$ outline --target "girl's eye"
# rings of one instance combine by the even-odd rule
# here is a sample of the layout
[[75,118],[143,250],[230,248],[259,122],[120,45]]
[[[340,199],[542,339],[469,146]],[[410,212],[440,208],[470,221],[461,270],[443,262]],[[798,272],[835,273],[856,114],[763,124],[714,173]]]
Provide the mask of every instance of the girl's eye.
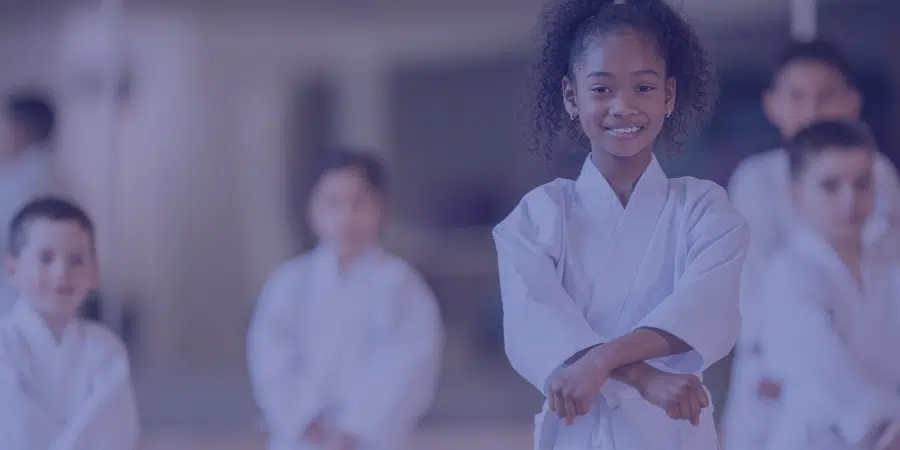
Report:
[[654,90],[656,89],[652,86],[646,85],[640,85],[642,86],[638,86],[637,91],[640,92],[649,92]]
[[597,87],[592,88],[593,93],[594,92],[601,93],[610,93],[611,91],[610,89],[606,87],[599,86]]

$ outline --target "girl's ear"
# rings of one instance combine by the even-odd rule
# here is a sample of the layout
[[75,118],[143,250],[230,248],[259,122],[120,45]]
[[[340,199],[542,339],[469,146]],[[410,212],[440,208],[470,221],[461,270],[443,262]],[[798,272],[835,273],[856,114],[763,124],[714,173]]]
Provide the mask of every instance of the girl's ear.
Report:
[[676,77],[668,77],[666,81],[665,88],[665,93],[666,111],[670,114],[674,112],[675,106],[677,88],[676,81]]
[[564,106],[571,120],[575,120],[578,116],[578,110],[577,106],[575,84],[567,75],[562,81],[562,93]]

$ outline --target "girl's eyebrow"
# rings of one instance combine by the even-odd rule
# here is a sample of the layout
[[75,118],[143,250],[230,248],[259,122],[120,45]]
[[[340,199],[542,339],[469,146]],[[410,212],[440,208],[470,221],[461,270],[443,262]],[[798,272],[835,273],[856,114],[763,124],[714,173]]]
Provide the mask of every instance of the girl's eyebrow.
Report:
[[[633,71],[632,75],[638,76],[645,75],[650,75],[662,78],[662,75],[658,72],[654,70],[648,69]],[[599,71],[591,71],[587,76],[588,78],[593,77],[601,77],[612,78],[616,77],[611,73],[609,72]]]

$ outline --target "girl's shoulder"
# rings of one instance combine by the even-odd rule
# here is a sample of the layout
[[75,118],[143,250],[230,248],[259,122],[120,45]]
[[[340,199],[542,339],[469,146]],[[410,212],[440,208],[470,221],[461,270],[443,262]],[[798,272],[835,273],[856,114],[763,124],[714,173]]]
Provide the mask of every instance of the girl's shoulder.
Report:
[[574,181],[560,178],[544,184],[533,189],[525,195],[507,217],[500,222],[493,230],[494,239],[503,238],[523,239],[530,241],[549,245],[554,242],[558,242],[567,211],[574,200]]
[[695,201],[702,200],[720,203],[722,202],[729,203],[727,192],[723,187],[712,181],[689,176],[670,178],[669,181],[670,192],[687,201]]
[[553,218],[557,212],[573,201],[575,181],[568,179],[559,178],[539,186],[526,193],[513,210],[501,224],[505,222],[526,220],[533,221],[549,220]]
[[708,219],[723,220],[733,226],[746,226],[746,221],[744,217],[731,202],[725,189],[713,181],[689,177],[679,177],[669,179],[669,197],[678,204],[679,209],[685,212],[688,222],[695,223]]

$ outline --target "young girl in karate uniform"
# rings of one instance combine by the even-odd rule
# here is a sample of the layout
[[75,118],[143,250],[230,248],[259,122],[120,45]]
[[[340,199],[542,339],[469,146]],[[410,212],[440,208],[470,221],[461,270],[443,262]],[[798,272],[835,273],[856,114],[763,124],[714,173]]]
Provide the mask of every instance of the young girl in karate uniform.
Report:
[[430,405],[435,389],[442,349],[442,326],[435,298],[421,276],[409,264],[380,248],[378,237],[384,211],[385,176],[378,160],[356,151],[332,150],[310,196],[309,219],[319,247],[278,267],[265,284],[249,334],[248,357],[255,394],[270,433],[270,450],[405,450],[417,424]]
[[498,254],[507,354],[513,367],[548,398],[543,412],[536,417],[535,449],[716,450],[718,445],[708,393],[700,379],[701,372],[731,351],[739,329],[738,291],[741,270],[750,235],[743,218],[730,204],[723,189],[711,182],[692,178],[667,178],[653,153],[655,146],[676,152],[683,143],[683,136],[709,114],[715,90],[709,57],[690,26],[662,0],[558,0],[550,3],[541,17],[542,37],[533,71],[535,149],[544,152],[590,150],[577,180],[556,179],[531,191],[493,231]]
[[874,176],[875,144],[864,125],[852,122],[822,122],[800,131],[789,146],[793,201],[799,217],[783,252],[777,255],[764,276],[759,299],[764,314],[760,319],[759,338],[765,350],[760,356],[760,365],[782,387],[766,442],[754,448],[802,450],[900,449],[900,362],[895,353],[900,331],[900,264],[889,248],[866,246],[864,229],[875,208]]

